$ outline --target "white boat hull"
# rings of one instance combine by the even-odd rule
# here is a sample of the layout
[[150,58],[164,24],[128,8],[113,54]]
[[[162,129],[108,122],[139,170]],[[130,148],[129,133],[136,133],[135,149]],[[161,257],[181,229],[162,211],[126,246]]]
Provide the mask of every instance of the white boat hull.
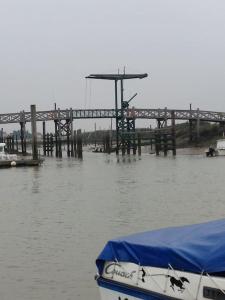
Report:
[[225,149],[217,149],[216,152],[216,156],[225,156]]
[[159,300],[173,299],[180,300],[197,300],[216,299],[225,300],[225,278],[223,277],[210,276],[206,274],[202,275],[193,273],[183,272],[175,270],[170,266],[166,269],[146,266],[141,266],[132,263],[118,262],[106,262],[104,268],[102,275],[97,280],[100,290],[101,300],[134,300],[138,299]]

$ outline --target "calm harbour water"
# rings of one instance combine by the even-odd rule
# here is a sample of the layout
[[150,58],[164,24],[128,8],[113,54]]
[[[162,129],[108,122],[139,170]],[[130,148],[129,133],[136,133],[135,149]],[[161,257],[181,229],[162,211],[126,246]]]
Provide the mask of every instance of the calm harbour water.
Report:
[[1,193],[0,208],[0,234],[1,238],[0,255],[0,300],[98,300],[99,296],[94,277],[96,271],[95,264],[95,259],[108,239],[132,233],[167,226],[185,224],[225,217],[225,186],[224,182],[225,168],[225,157],[207,158],[203,155],[179,155],[175,158],[169,157],[158,157],[145,153],[140,158],[131,156],[117,161],[116,155],[97,154],[85,151],[83,161],[72,159],[57,160],[53,158],[47,158],[42,167],[34,168],[13,168],[0,170],[0,189]]

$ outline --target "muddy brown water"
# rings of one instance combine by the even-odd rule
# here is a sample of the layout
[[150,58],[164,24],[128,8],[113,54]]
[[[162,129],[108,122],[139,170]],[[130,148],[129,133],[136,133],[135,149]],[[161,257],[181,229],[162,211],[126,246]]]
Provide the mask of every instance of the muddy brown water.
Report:
[[194,223],[225,217],[225,186],[224,182],[225,170],[225,157],[206,158],[202,152],[198,155],[188,155],[192,153],[179,151],[177,157],[158,157],[145,153],[140,158],[131,156],[117,159],[115,154],[109,155],[85,152],[83,161],[69,159],[57,160],[53,158],[46,159],[45,163],[40,168],[13,168],[0,170],[0,234],[1,238],[0,255],[0,300],[89,300],[98,300],[99,296],[94,277],[96,270],[94,261],[108,239],[119,236],[166,226]]

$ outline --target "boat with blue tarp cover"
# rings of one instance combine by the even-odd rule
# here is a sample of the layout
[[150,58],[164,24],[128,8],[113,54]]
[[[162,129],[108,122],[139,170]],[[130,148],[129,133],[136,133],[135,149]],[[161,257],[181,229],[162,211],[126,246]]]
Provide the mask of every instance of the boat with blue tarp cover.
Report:
[[172,227],[131,235],[110,240],[105,246],[96,261],[98,272],[96,279],[99,287],[102,300],[133,300],[138,299],[161,300],[171,299],[176,300],[199,300],[210,299],[225,300],[225,219],[205,223],[176,227]]

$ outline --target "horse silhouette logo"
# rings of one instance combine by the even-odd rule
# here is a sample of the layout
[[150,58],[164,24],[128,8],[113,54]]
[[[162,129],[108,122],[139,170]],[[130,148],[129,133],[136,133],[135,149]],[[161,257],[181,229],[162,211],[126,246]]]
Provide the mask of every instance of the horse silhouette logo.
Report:
[[171,283],[170,287],[174,290],[172,291],[175,291],[175,286],[179,289],[177,290],[182,292],[186,289],[185,288],[184,284],[185,282],[190,283],[188,279],[185,277],[179,277],[179,279],[177,279],[174,277],[169,275],[165,275],[170,278],[170,283]]

